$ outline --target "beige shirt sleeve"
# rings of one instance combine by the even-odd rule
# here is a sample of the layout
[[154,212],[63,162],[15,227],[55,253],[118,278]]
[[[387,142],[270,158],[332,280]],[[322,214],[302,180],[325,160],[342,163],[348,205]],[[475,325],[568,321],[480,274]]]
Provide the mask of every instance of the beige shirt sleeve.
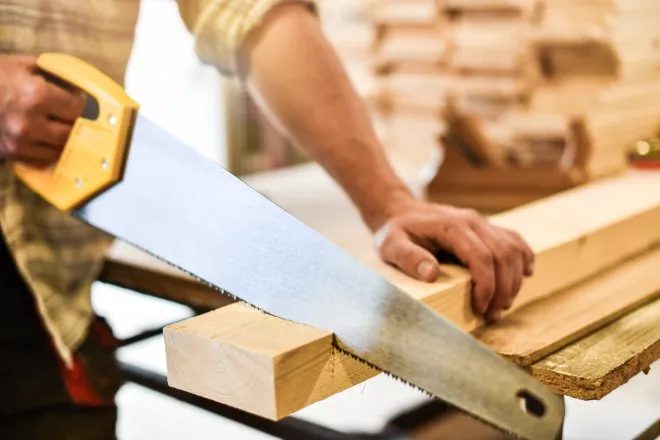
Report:
[[238,71],[239,52],[250,32],[260,24],[264,16],[274,7],[280,4],[293,1],[307,4],[312,12],[317,14],[317,6],[315,0],[178,0],[179,11],[186,26],[195,38],[195,49],[198,56],[203,62],[216,66],[223,75],[232,76],[237,75]]

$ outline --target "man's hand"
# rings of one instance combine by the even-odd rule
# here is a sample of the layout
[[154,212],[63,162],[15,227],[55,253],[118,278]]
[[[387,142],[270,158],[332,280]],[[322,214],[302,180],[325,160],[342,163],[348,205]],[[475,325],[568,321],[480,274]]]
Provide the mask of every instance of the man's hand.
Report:
[[57,160],[68,137],[75,119],[81,115],[85,104],[84,95],[55,85],[39,75],[35,56],[2,55],[0,60],[0,158],[26,162],[38,166],[47,165]]
[[404,272],[418,278],[431,281],[439,275],[438,265],[431,252],[443,250],[455,255],[467,265],[475,283],[474,311],[490,319],[497,319],[502,310],[509,308],[518,292],[524,276],[532,273],[533,253],[517,234],[495,227],[474,212],[416,201],[392,168],[372,128],[370,118],[331,46],[325,38],[321,28],[306,6],[287,1],[273,10],[245,45],[244,60],[247,83],[253,96],[275,123],[298,145],[310,154],[342,187],[357,207],[370,231],[377,232],[386,224],[380,255]]
[[503,310],[510,309],[525,277],[533,273],[534,255],[531,249],[517,233],[493,225],[475,211],[447,206],[416,201],[411,201],[397,211],[376,235],[381,258],[410,276],[420,280],[431,282],[436,280],[440,274],[435,253],[443,251],[454,255],[468,267],[474,282],[473,307],[476,313],[483,314],[488,320],[498,320]]

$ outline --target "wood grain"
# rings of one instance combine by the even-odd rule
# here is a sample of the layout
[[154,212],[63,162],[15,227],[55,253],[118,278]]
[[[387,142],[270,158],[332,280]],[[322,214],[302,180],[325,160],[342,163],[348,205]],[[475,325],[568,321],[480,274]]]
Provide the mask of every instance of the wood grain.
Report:
[[585,400],[600,399],[638,374],[660,358],[660,300],[657,300],[615,321],[600,331],[594,333],[543,359],[531,367],[533,374],[557,392],[569,396]]
[[203,310],[210,310],[225,306],[234,302],[231,298],[192,279],[178,275],[172,275],[156,270],[155,272],[150,266],[151,258],[145,255],[143,257],[143,263],[138,266],[123,261],[120,254],[119,258],[108,260],[105,264],[98,281],[173,301]]
[[526,306],[506,318],[496,326],[484,327],[475,331],[475,336],[494,350],[521,365],[527,366],[560,348],[586,335],[629,312],[633,309],[660,296],[660,278],[656,275],[660,264],[660,247],[627,261],[595,277],[566,290]]
[[[309,327],[274,319],[238,303],[165,329],[168,358],[168,380],[171,386],[210,398],[267,417],[277,419],[374,376],[377,372],[336,351],[330,343],[332,335]],[[660,194],[645,189],[660,185],[660,174],[631,173],[624,176],[587,185],[494,217],[492,221],[518,231],[527,239],[537,255],[536,275],[527,282],[510,314],[527,304],[572,286],[657,245],[660,237]],[[356,252],[372,267],[413,297],[425,303],[465,330],[470,332],[483,325],[471,312],[469,297],[470,278],[462,268],[443,266],[446,275],[435,283],[420,283],[385,265],[362,247]],[[249,363],[255,356],[263,363],[263,346],[275,347],[276,352],[268,354],[271,358],[269,370],[241,364],[241,368],[232,367],[238,360]],[[242,389],[232,385],[241,384],[254,392],[264,386],[263,395],[270,399],[267,403],[253,404]],[[582,326],[617,315],[609,309],[590,323],[579,321],[573,335],[580,332]],[[218,331],[225,323],[238,321],[235,332]],[[218,368],[237,377],[233,380],[217,379]],[[344,238],[351,235],[349,222],[341,233]],[[564,335],[566,343],[572,337],[570,331]],[[196,324],[196,319],[204,319],[203,324]],[[316,216],[323,216],[323,212],[317,211]]]

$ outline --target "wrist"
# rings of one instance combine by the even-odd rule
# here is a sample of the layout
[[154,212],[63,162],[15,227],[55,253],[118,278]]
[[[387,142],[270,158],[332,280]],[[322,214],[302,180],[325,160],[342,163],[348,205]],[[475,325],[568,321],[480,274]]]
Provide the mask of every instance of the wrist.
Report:
[[417,201],[408,188],[403,185],[400,185],[375,194],[381,194],[368,202],[368,204],[360,209],[363,220],[370,230],[374,233],[384,227],[392,218],[405,212],[417,202]]

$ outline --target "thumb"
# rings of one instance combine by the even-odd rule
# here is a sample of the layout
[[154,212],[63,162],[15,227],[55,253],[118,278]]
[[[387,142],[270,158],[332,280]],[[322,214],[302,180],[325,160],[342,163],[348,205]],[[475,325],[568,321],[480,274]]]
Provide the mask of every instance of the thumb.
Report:
[[380,249],[380,256],[386,262],[396,267],[404,273],[411,277],[421,281],[432,282],[436,281],[440,274],[440,268],[433,254],[412,241],[404,233],[399,233],[385,239]]

